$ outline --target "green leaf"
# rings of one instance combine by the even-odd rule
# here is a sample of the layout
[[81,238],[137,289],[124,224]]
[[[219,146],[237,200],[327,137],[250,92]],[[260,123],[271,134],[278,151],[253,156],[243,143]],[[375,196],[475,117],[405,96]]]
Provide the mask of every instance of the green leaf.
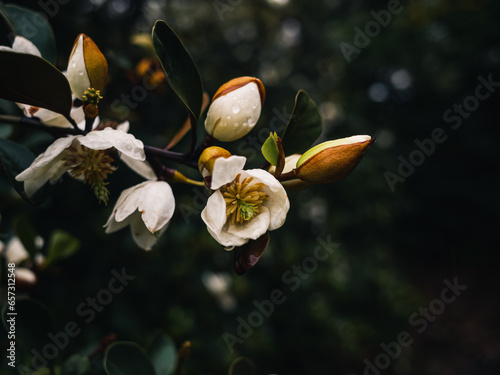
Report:
[[104,365],[107,375],[155,375],[155,368],[142,348],[138,345],[132,342],[115,342],[107,348],[104,360]]
[[149,356],[155,368],[157,375],[172,375],[177,367],[177,359],[178,361],[177,350],[175,344],[172,338],[163,334],[164,333],[159,333],[154,337],[149,350],[148,351]]
[[185,48],[179,38],[164,21],[158,20],[153,28],[152,35],[153,43],[156,54],[163,68],[165,74],[170,86],[197,121],[201,113],[203,98],[203,87],[199,71],[194,61],[189,53]]
[[16,181],[15,177],[20,173],[30,166],[36,156],[29,150],[23,146],[8,140],[2,139],[0,137],[0,161],[11,183],[15,189],[21,196],[23,199],[32,204],[36,203],[32,199],[28,198],[24,190],[24,186],[23,182]]
[[32,260],[38,252],[38,248],[35,242],[38,235],[31,223],[25,215],[17,215],[13,221],[13,227],[16,234],[19,238],[22,244],[27,251],[30,255]]
[[277,134],[275,133],[271,133],[264,143],[261,148],[261,151],[265,159],[271,164],[276,166],[278,162],[279,154],[279,148],[277,142]]
[[322,129],[322,120],[318,109],[315,103],[305,91],[301,90],[296,94],[295,103],[291,117],[281,137],[284,151],[286,156],[294,154],[303,154],[314,142],[321,135]]
[[79,354],[74,354],[65,361],[62,366],[62,375],[83,375],[87,373],[90,369],[90,363],[88,358]]
[[5,6],[6,16],[16,35],[24,37],[29,40],[40,50],[42,57],[52,63],[55,63],[56,55],[55,37],[51,26],[45,17],[40,13],[17,5],[9,4]]
[[62,230],[57,229],[52,233],[49,241],[47,258],[44,263],[44,266],[48,266],[50,264],[55,262],[66,258],[78,251],[81,245],[80,241],[72,235]]
[[40,352],[43,346],[49,343],[50,341],[47,335],[51,332],[54,333],[54,320],[48,308],[38,301],[30,298],[21,297],[17,297],[15,305],[11,311],[10,308],[12,307],[7,304],[2,312],[2,319],[5,327],[9,332],[10,324],[7,320],[15,316],[7,314],[16,312],[15,318],[15,328],[16,342],[20,344],[26,349],[30,351],[34,349]]
[[0,69],[0,97],[12,101],[27,104],[48,109],[63,115],[69,117],[72,105],[72,99],[70,86],[68,80],[60,71],[47,61],[37,56],[9,51],[0,51],[0,60],[2,63],[2,69]]
[[252,360],[246,357],[237,357],[231,364],[228,373],[228,375],[255,375],[255,365]]

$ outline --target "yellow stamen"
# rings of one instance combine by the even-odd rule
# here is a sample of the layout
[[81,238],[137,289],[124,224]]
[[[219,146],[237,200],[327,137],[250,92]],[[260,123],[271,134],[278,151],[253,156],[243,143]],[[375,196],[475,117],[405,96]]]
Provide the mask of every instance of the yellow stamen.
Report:
[[242,224],[256,216],[260,212],[259,208],[262,203],[270,197],[263,191],[264,183],[252,183],[255,179],[252,177],[246,178],[240,182],[241,174],[238,174],[233,182],[222,187],[221,192],[224,198],[226,205],[226,213],[228,221],[233,224]]

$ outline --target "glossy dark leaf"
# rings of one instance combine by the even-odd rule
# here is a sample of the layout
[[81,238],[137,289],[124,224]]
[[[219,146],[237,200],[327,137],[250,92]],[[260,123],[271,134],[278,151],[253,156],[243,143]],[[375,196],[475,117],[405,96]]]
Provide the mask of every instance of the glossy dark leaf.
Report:
[[54,34],[51,25],[41,13],[17,5],[9,4],[4,7],[9,22],[12,26],[16,35],[24,37],[29,40],[40,50],[42,57],[52,63],[55,63],[56,53],[56,48]]
[[318,109],[315,103],[305,91],[301,90],[296,94],[295,103],[291,117],[281,137],[284,151],[286,156],[294,154],[303,154],[314,142],[321,134],[322,130],[322,120]]
[[[183,125],[172,138],[168,144],[164,149],[169,150],[174,147],[177,143],[181,141],[184,136],[188,133],[192,126],[190,117],[188,116]],[[203,100],[201,112],[203,113],[208,106],[210,102],[210,98],[206,92],[203,95]]]
[[64,115],[65,117],[69,117],[72,105],[72,99],[70,86],[65,76],[57,69],[47,61],[39,57],[32,55],[7,51],[0,51],[0,60],[2,63],[2,69],[0,69],[0,97],[12,101],[31,105],[48,109]]
[[29,167],[35,158],[35,155],[29,150],[23,146],[8,140],[0,139],[0,161],[8,177],[16,191],[28,202],[31,204],[37,203],[28,197],[24,191],[24,183],[15,180],[15,177],[24,170]]
[[[48,335],[50,332],[54,333],[54,322],[51,314],[47,307],[38,301],[30,298],[18,297],[17,296],[15,306],[6,305],[2,313],[2,319],[7,331],[11,328],[8,320],[15,316],[15,329],[16,341],[26,349],[30,351],[35,348],[39,353],[45,345],[50,342]],[[8,315],[13,313],[17,313],[17,315]]]
[[148,351],[149,356],[155,368],[157,375],[170,375],[174,372],[177,367],[178,358],[177,355],[177,350],[174,342],[172,338],[163,334],[164,333],[159,333],[154,337],[150,347]]
[[237,247],[233,250],[234,254],[234,267],[235,271],[238,275],[242,275],[249,269],[255,266],[259,260],[262,255],[264,251],[267,247],[270,239],[269,232],[267,232],[255,240],[250,240],[247,244]]
[[162,66],[169,84],[173,90],[185,105],[197,121],[202,111],[203,95],[203,87],[200,75],[197,66],[189,53],[185,48],[179,38],[164,21],[160,20],[156,22],[152,32],[153,43],[156,54]]
[[104,363],[105,370],[108,375],[156,375],[155,369],[149,358],[140,346],[132,342],[116,342],[108,347],[105,354]]

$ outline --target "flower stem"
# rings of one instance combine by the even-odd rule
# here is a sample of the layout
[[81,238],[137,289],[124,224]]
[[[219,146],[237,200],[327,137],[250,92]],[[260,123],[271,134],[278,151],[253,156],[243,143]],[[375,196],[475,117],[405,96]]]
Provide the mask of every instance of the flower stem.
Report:
[[0,122],[16,125],[20,125],[37,129],[45,131],[51,134],[55,137],[59,137],[67,135],[73,135],[82,133],[80,129],[76,130],[71,128],[66,128],[54,127],[45,125],[37,118],[12,116],[4,115],[0,115]]
[[285,173],[282,174],[277,177],[278,181],[287,181],[298,178],[297,177],[297,174],[296,169],[293,169],[292,171]]
[[77,134],[81,134],[83,135],[86,133],[80,129],[74,119],[69,116],[65,116],[67,115],[63,116],[69,121],[77,133]]
[[147,154],[151,156],[155,156],[161,159],[167,160],[180,163],[195,169],[197,169],[197,162],[193,156],[193,154],[188,154],[170,151],[162,149],[147,145],[145,145],[144,150]]

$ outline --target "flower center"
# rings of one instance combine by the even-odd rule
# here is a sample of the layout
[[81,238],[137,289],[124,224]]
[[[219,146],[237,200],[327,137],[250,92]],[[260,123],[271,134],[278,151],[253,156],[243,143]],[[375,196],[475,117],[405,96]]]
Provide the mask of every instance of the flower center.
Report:
[[257,183],[251,184],[254,179],[253,177],[245,178],[240,182],[241,175],[239,173],[234,181],[220,188],[226,204],[226,209],[227,221],[229,221],[233,224],[242,224],[256,216],[259,212],[260,205],[270,197],[263,191],[264,183]]
[[67,153],[64,158],[65,164],[71,176],[77,179],[83,179],[84,183],[91,185],[97,198],[106,204],[110,193],[105,186],[109,183],[105,182],[108,175],[115,171],[116,167],[112,164],[114,160],[109,154],[109,150],[93,150],[81,145],[73,145],[67,149]]

